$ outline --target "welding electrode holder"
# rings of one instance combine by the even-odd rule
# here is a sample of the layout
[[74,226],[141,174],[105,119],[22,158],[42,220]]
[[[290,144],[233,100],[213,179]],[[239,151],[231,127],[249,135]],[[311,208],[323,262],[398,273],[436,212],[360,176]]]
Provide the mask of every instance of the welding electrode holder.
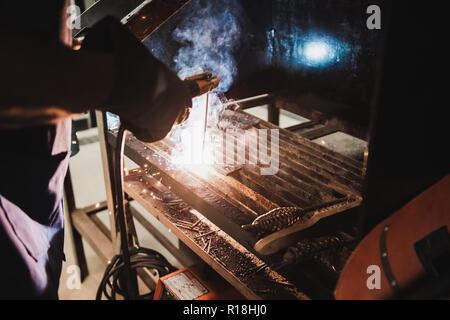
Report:
[[[187,78],[185,78],[183,82],[192,98],[193,99],[209,92],[213,90],[219,86],[220,80],[218,77],[213,76],[211,72],[207,71],[200,74],[195,75]],[[188,119],[190,112],[191,107],[187,107],[180,115],[175,124],[182,124]]]
[[188,78],[183,82],[176,73],[152,55],[148,48],[115,18],[109,16],[104,18],[93,26],[85,36],[80,49],[80,53],[85,51],[106,54],[113,58],[114,64],[114,76],[110,93],[101,104],[95,107],[103,111],[111,112],[118,115],[125,127],[129,130],[140,140],[146,142],[152,142],[163,139],[173,127],[186,121],[189,115],[192,99],[212,90],[218,86],[219,80],[207,72]]
[[220,80],[218,77],[212,75],[211,71],[207,71],[200,74],[195,75],[184,79],[184,84],[186,85],[191,96],[193,98],[200,96],[213,90],[219,86]]

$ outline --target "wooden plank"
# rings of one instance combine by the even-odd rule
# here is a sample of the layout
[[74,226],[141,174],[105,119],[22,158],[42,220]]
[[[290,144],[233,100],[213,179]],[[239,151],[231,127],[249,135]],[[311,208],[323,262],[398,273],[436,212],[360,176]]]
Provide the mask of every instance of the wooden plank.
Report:
[[97,217],[95,213],[93,214],[89,214],[89,217],[91,220],[104,235],[111,241],[111,237],[109,228],[102,222],[98,216]]
[[81,210],[77,210],[72,213],[73,224],[75,228],[93,249],[96,253],[102,260],[106,264],[113,258],[114,254],[112,243],[110,239],[106,235],[101,232],[93,221],[89,217],[85,211]]

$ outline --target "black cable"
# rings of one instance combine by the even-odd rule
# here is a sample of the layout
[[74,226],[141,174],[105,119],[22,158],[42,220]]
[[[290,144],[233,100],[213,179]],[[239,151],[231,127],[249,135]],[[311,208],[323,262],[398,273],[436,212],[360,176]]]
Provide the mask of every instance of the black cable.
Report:
[[[125,270],[125,265],[122,253],[114,257],[108,266],[98,289],[96,299],[99,300],[104,296],[107,300],[116,300],[118,295],[125,297],[126,295],[126,289],[122,288],[120,284],[120,280]],[[139,268],[146,268],[157,271],[160,277],[170,273],[176,270],[161,254],[156,251],[146,248],[132,248],[130,251],[130,266],[132,270],[136,270]],[[138,295],[135,299],[152,299],[154,295],[150,294]]]
[[118,220],[121,245],[121,253],[123,256],[125,273],[123,279],[126,283],[127,288],[125,297],[128,298],[135,299],[137,294],[136,280],[134,281],[130,263],[130,256],[129,249],[131,245],[128,241],[127,237],[128,233],[125,217],[124,193],[122,188],[124,175],[123,172],[123,157],[125,141],[127,132],[121,123],[119,129],[116,144],[115,154],[114,173],[115,188],[116,194],[117,214],[116,216]]
[[[118,224],[121,244],[120,253],[114,257],[106,269],[104,275],[97,292],[96,299],[100,300],[103,294],[108,300],[116,300],[116,295],[119,294],[126,299],[145,299],[150,297],[150,294],[143,295],[139,295],[137,286],[136,269],[141,268],[145,268],[157,270],[160,277],[176,270],[161,254],[156,251],[145,248],[137,248],[128,242],[127,234],[128,236],[125,214],[126,210],[124,200],[123,182],[124,178],[123,165],[123,156],[127,130],[120,124],[116,143],[114,170],[113,174],[115,185],[117,210],[115,215],[118,220]],[[122,283],[125,287],[120,286],[123,281],[127,283]]]

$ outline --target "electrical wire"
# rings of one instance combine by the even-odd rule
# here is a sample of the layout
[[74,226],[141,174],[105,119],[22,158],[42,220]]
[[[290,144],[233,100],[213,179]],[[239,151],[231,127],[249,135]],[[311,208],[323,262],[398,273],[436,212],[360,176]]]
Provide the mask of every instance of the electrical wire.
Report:
[[96,299],[101,300],[103,294],[107,300],[116,300],[118,294],[127,299],[149,299],[152,294],[139,295],[137,284],[136,269],[141,268],[147,268],[153,270],[157,270],[160,277],[176,270],[161,254],[154,250],[146,248],[137,248],[130,244],[127,237],[129,233],[127,229],[126,217],[125,215],[126,211],[124,199],[123,182],[124,178],[123,161],[124,148],[127,131],[121,123],[118,133],[116,142],[114,171],[113,175],[116,194],[116,216],[118,224],[120,237],[120,253],[113,258],[106,269],[103,277],[97,292]]
[[[127,295],[126,289],[121,287],[121,278],[123,277],[125,270],[124,255],[120,254],[114,257],[108,266],[98,289],[96,299],[101,301],[102,295],[109,300],[117,300],[118,296],[126,297]],[[146,248],[132,248],[130,251],[130,266],[131,270],[136,270],[139,268],[146,268],[157,271],[160,277],[175,271],[177,269],[171,265],[161,254],[156,251]],[[150,293],[137,296],[136,299],[144,300],[145,299],[153,299],[153,293]]]

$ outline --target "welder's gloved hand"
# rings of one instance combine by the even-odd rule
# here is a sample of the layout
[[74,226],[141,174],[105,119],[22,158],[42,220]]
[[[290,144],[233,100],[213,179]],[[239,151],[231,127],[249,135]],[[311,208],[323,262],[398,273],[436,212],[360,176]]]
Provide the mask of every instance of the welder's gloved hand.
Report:
[[152,142],[162,139],[167,135],[174,125],[185,121],[192,103],[192,99],[186,87],[176,74],[162,63],[152,56],[148,49],[136,38],[115,18],[107,17],[95,25],[89,32],[83,42],[81,50],[108,52],[114,55],[116,62],[115,84],[110,97],[103,109],[119,115],[124,126],[135,134],[137,138],[146,142]]

